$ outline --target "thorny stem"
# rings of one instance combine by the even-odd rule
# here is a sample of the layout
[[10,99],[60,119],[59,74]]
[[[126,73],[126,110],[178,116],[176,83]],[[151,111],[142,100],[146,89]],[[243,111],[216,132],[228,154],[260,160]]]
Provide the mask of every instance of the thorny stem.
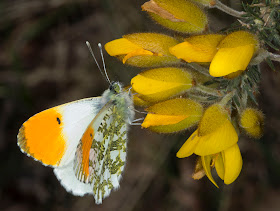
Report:
[[247,13],[243,11],[237,11],[229,7],[222,3],[218,0],[214,0],[214,2],[212,6],[209,7],[212,8],[216,8],[230,15],[238,18],[243,18],[241,17]]
[[254,58],[250,61],[250,65],[257,65],[259,64],[267,58],[270,57],[270,52],[268,52],[268,51],[264,49],[260,49],[256,57]]
[[250,64],[253,65],[257,65],[259,64],[267,58],[271,59],[269,60],[280,62],[280,55],[278,54],[274,54],[264,49],[260,49],[257,56],[253,59],[251,60]]
[[274,61],[280,62],[280,55],[278,54],[269,53],[269,58]]
[[220,102],[219,104],[223,106],[227,106],[225,105],[232,99],[235,94],[235,90],[231,92],[227,94],[226,94]]

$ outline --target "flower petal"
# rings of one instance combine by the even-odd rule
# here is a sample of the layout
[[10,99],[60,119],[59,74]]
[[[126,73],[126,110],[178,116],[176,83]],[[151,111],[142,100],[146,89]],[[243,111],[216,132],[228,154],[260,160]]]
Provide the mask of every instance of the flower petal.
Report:
[[123,38],[121,38],[112,41],[105,44],[105,49],[110,56],[115,56],[120,55],[127,54],[134,51],[142,49],[142,47],[132,42],[127,39]]
[[255,48],[254,45],[250,44],[250,45],[241,46],[233,48],[223,48],[219,49],[219,50],[214,57],[211,63],[209,70],[210,75],[214,76],[215,77],[219,77],[234,73],[241,70],[245,70],[247,67],[254,53]]
[[225,184],[230,184],[236,180],[236,179],[239,175],[241,171],[243,162],[242,160],[242,156],[241,155],[240,150],[237,144],[235,144],[235,145],[227,149],[223,152],[221,153],[224,153],[224,166],[225,170],[224,181]]
[[105,44],[105,49],[111,56],[115,56],[126,64],[135,66],[140,67],[151,67],[158,66],[162,65],[175,64],[181,61],[178,59],[169,52],[169,48],[174,45],[178,44],[178,41],[172,37],[163,34],[153,33],[135,33],[133,34],[125,35],[120,39],[114,40]]
[[202,118],[199,124],[198,130],[199,134],[199,136],[204,136],[209,134],[212,133],[217,130],[222,126],[223,126],[226,121],[228,121],[228,115],[226,111],[221,105],[217,104],[212,104],[214,105],[209,106],[204,113]]
[[205,176],[205,174],[206,174],[202,164],[201,157],[198,157],[195,167],[195,169],[192,175],[192,178],[196,180],[198,180]]
[[123,37],[133,43],[139,46],[143,49],[147,50],[160,55],[168,56],[172,56],[169,51],[170,47],[175,45],[179,43],[178,42],[175,38],[163,34],[155,33],[132,33],[134,34],[124,35]]
[[142,124],[142,127],[147,128],[152,131],[156,132],[165,133],[170,133],[179,131],[184,130],[192,126],[197,123],[200,119],[203,111],[203,106],[198,103],[189,99],[180,98],[174,99],[158,103],[146,109],[149,112],[146,117]]
[[168,67],[162,68],[153,69],[142,72],[133,78],[132,77],[131,84],[136,93],[140,93],[139,97],[147,101],[152,102],[156,102],[161,101],[180,94],[186,91],[192,87],[192,78],[191,74],[182,68],[177,68]]
[[219,188],[217,184],[214,180],[211,173],[211,168],[210,164],[211,162],[212,156],[208,155],[210,156],[202,156],[201,159],[203,167],[205,171],[206,175],[213,184],[218,188]]
[[189,156],[193,154],[196,147],[199,141],[198,133],[197,129],[188,139],[182,146],[179,150],[176,155],[179,158],[184,158]]
[[220,41],[225,37],[224,35],[216,34],[211,34],[207,35],[203,35],[193,36],[184,40],[186,41],[175,46],[170,48],[170,52],[178,58],[183,59],[188,62],[211,62],[214,56],[217,51],[217,47]]
[[151,56],[152,56],[155,54],[150,51],[143,49],[138,49],[134,51],[132,51],[129,53],[122,59],[123,63],[123,64],[130,58],[137,56],[148,56],[146,55]]
[[191,2],[183,0],[169,1],[171,0],[151,0],[142,5],[142,9],[148,12],[152,18],[160,24],[170,29],[181,32],[188,33],[196,33],[201,32],[205,30],[207,26],[207,17],[205,13],[196,5]]
[[256,36],[246,31],[237,31],[228,35],[222,40],[218,46],[218,51],[214,57],[211,63],[209,70],[210,75],[217,77],[225,76],[240,71],[244,71],[247,67],[250,61],[254,54],[257,50],[259,45]]
[[224,153],[219,153],[217,159],[215,161],[215,168],[218,175],[223,181],[224,179],[225,172],[224,165],[224,157],[223,159]]
[[200,136],[198,137],[199,141],[194,151],[195,154],[202,156],[213,154],[220,152],[232,146],[237,143],[238,139],[238,136],[235,130],[235,129],[229,120],[226,120],[222,126],[217,130],[214,132],[204,136]]
[[147,114],[144,121],[141,126],[145,128],[152,126],[167,125],[179,123],[181,121],[187,118],[189,116],[187,115],[183,115],[179,116],[169,115],[151,114]]

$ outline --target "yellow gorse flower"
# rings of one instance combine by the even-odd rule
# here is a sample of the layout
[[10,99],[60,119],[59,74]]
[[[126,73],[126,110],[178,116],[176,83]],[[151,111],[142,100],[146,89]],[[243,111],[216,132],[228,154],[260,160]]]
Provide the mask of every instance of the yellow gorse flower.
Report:
[[183,145],[177,153],[177,157],[182,158],[190,156],[194,153],[201,156],[204,156],[213,154],[218,153],[236,144],[238,140],[238,136],[235,129],[232,124],[226,111],[223,107],[218,104],[214,104],[207,109],[203,115],[200,121],[198,128],[188,139]]
[[169,49],[172,46],[179,44],[177,40],[169,36],[163,34],[153,33],[136,33],[134,34],[126,35],[119,39],[114,40],[105,44],[105,49],[110,56],[115,56],[120,59],[124,63],[135,66],[142,67],[146,67],[159,66],[163,64],[174,64],[179,63],[179,60],[174,56],[170,54]]
[[166,67],[164,68],[158,68],[145,71],[138,74],[138,75],[131,79],[131,83],[133,90],[139,94],[138,97],[146,101],[151,102],[156,102],[160,101],[165,100],[178,95],[189,90],[193,86],[193,82],[192,75],[184,68]]
[[218,77],[225,76],[231,74],[239,72],[240,73],[246,69],[254,54],[258,48],[258,41],[254,35],[248,32],[244,31],[237,31],[228,35],[222,40],[218,46],[217,45],[218,50],[213,59],[210,65],[209,72],[211,76]]
[[204,12],[198,6],[194,4],[190,1],[184,0],[151,0],[142,5],[142,9],[148,12],[151,17],[157,22],[162,25],[168,28],[179,32],[188,33],[198,33],[203,31],[206,29],[208,20]]
[[192,100],[183,98],[176,98],[178,99],[173,99],[161,102],[154,105],[146,109],[148,113],[142,124],[142,127],[151,129],[151,131],[163,133],[171,133],[180,131],[185,130],[190,127],[198,123],[201,117],[203,112],[203,108],[201,104]]

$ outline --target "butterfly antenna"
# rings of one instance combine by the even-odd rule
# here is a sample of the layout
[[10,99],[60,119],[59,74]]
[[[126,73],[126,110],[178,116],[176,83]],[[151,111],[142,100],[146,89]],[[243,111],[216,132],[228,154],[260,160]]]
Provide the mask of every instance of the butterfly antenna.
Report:
[[[99,65],[95,56],[91,47],[90,43],[87,41],[86,40],[86,44],[95,62],[99,70],[104,78],[106,78],[107,81],[111,84],[110,80],[108,80],[108,77],[106,72],[105,70],[106,76],[104,74],[101,68],[100,69],[100,65]],[[103,56],[102,57],[103,59]]]
[[108,82],[111,84],[110,80],[108,76],[105,64],[104,56],[103,55],[102,47],[101,43],[98,43],[98,46],[100,50],[102,61],[104,71]]

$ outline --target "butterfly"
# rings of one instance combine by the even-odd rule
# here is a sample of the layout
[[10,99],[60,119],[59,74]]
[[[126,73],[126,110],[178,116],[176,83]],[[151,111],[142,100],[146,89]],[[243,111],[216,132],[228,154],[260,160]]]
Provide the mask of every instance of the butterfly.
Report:
[[[74,195],[82,196],[86,194],[93,195],[97,204],[101,204],[103,199],[110,195],[111,189],[117,189],[125,166],[127,150],[127,136],[128,128],[134,118],[134,107],[131,93],[124,90],[122,86],[119,82],[110,82],[110,87],[99,97],[88,98],[64,104],[48,109],[36,114],[28,119],[21,127],[18,134],[18,144],[22,152],[32,157],[43,164],[54,168],[54,173],[62,185],[66,190]],[[99,66],[88,42],[86,42],[97,64],[100,71],[102,72]],[[101,53],[104,70],[108,79],[104,62],[103,54],[101,49]]]

